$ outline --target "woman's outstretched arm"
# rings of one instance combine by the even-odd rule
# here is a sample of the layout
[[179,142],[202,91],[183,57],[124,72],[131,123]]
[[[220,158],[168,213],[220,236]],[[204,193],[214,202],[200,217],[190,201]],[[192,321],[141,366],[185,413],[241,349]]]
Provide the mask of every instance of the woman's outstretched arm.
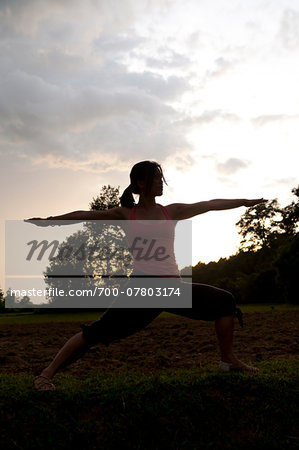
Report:
[[46,218],[30,218],[25,221],[43,221],[42,225],[46,226],[48,221],[65,221],[66,224],[69,224],[73,222],[91,220],[126,220],[125,208],[121,207],[116,207],[108,210],[101,210],[81,211],[81,210],[55,216],[50,216]]
[[172,204],[167,206],[169,213],[173,220],[184,220],[209,211],[223,210],[236,208],[242,206],[250,207],[260,203],[268,201],[260,197],[260,199],[216,199],[208,201],[204,201],[191,204],[184,204],[180,203]]

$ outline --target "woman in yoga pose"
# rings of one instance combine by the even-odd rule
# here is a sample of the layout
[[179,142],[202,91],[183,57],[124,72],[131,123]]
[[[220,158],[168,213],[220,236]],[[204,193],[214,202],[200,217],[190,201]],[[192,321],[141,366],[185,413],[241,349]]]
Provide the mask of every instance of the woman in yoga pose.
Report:
[[[45,220],[70,220],[77,221],[85,220],[160,221],[164,226],[164,243],[167,248],[168,258],[160,258],[157,271],[157,261],[148,261],[137,259],[133,250],[134,267],[133,276],[147,276],[180,277],[173,250],[174,228],[177,221],[187,219],[209,211],[232,209],[242,206],[250,207],[266,201],[262,199],[218,199],[190,204],[174,203],[165,207],[155,202],[157,197],[163,195],[163,184],[165,180],[161,166],[157,163],[152,161],[143,161],[134,165],[130,174],[131,183],[121,197],[121,206],[107,210],[97,211],[77,211],[44,219],[39,218],[29,219],[34,221]],[[69,339],[57,354],[49,366],[44,369],[34,382],[35,388],[39,390],[54,390],[55,386],[51,381],[56,372],[82,356],[92,346],[98,344],[109,345],[109,343],[133,334],[146,326],[161,313],[163,309],[147,308],[114,308],[107,309],[100,319],[88,325],[81,325],[82,330]],[[257,372],[257,368],[248,365],[238,359],[233,351],[233,340],[234,318],[238,310],[232,294],[224,290],[203,284],[192,283],[192,308],[169,309],[169,311],[192,319],[214,321],[217,337],[219,342],[221,358],[219,365],[220,370],[225,371],[238,370],[252,372]],[[136,205],[132,194],[139,194],[139,200]],[[128,226],[127,239],[132,239],[130,228]]]

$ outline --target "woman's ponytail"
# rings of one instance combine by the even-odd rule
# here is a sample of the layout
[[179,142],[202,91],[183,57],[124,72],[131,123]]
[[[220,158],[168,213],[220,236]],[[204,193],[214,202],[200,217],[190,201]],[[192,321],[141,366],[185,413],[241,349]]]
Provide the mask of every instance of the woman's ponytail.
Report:
[[132,187],[130,184],[124,191],[121,197],[120,198],[121,206],[130,208],[134,207],[135,203],[134,196],[133,198],[132,191]]

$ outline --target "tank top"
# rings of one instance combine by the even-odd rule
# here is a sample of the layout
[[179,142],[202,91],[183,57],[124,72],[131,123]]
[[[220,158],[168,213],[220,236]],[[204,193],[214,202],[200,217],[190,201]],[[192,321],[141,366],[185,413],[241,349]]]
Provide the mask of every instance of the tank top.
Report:
[[159,204],[165,216],[166,220],[158,220],[147,222],[136,220],[135,213],[136,205],[131,209],[130,220],[126,233],[127,240],[129,248],[134,260],[134,272],[140,272],[149,275],[169,277],[179,277],[179,271],[174,252],[175,222],[171,218],[166,208]]

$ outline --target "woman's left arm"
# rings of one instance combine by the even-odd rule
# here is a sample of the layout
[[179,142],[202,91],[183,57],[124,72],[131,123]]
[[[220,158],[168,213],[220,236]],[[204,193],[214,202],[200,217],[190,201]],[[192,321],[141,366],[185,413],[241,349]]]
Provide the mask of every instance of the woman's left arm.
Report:
[[187,204],[177,203],[166,206],[169,213],[173,220],[184,220],[209,211],[223,210],[236,208],[241,206],[250,207],[268,201],[260,197],[260,199],[216,199],[208,201],[204,201],[191,204]]

